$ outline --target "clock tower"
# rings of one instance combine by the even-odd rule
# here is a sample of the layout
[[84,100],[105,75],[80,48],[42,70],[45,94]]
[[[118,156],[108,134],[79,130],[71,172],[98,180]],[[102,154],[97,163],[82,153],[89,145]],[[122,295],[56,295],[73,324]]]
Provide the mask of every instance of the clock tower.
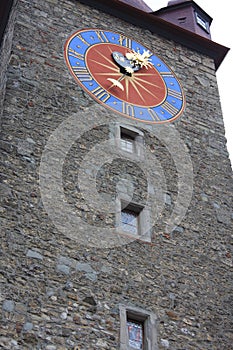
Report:
[[222,64],[229,49],[211,40],[210,27],[212,19],[195,1],[169,1],[167,7],[154,12],[141,0],[21,0],[3,1],[0,6],[1,70],[0,78],[1,88],[0,108],[1,114],[1,230],[1,332],[0,345],[2,349],[89,350],[97,349],[144,350],[181,349],[230,350],[232,346],[232,267],[232,172],[227,150],[216,76],[217,69]]

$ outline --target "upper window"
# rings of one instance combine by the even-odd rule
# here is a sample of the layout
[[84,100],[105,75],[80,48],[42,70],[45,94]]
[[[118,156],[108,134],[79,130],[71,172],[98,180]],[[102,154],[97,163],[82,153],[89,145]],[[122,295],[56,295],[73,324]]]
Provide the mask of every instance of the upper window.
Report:
[[144,133],[140,130],[136,128],[129,125],[123,125],[115,124],[113,131],[114,133],[114,139],[115,137],[117,147],[119,147],[122,151],[127,152],[129,156],[133,156],[142,157],[143,155],[144,149],[143,151],[144,143]]
[[202,27],[208,34],[209,32],[209,25],[208,21],[205,20],[199,13],[195,12],[196,17],[196,21],[198,25]]
[[120,128],[120,134],[121,148],[126,151],[131,153],[135,152],[135,137],[136,137],[133,133],[129,132],[129,130],[122,128]]

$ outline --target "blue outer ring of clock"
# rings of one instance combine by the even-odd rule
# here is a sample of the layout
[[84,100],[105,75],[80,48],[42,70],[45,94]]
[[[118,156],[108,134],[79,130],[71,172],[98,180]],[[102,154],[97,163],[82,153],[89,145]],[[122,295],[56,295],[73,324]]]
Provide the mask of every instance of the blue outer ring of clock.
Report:
[[[162,123],[174,120],[182,113],[185,105],[184,94],[180,84],[174,73],[172,71],[159,57],[153,54],[150,58],[155,68],[159,73],[165,84],[167,92],[165,99],[159,105],[146,107],[122,102],[122,100],[112,95],[107,91],[103,89],[101,93],[95,95],[92,93],[98,89],[99,85],[93,78],[89,72],[85,75],[80,74],[80,70],[87,69],[85,62],[85,56],[88,49],[93,45],[104,43],[109,43],[118,45],[143,53],[143,50],[149,50],[139,43],[119,33],[97,29],[84,29],[76,32],[67,40],[65,47],[65,53],[66,61],[71,72],[74,76],[79,84],[99,102],[113,110],[130,118],[149,123]],[[79,67],[78,71],[73,67]]]

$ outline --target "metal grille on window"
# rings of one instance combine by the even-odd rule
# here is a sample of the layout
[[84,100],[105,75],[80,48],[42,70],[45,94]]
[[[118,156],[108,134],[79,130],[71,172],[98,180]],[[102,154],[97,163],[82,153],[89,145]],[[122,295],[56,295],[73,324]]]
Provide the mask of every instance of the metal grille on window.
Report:
[[130,348],[139,350],[143,349],[143,323],[136,322],[134,321],[128,320],[127,322],[128,334],[129,344]]

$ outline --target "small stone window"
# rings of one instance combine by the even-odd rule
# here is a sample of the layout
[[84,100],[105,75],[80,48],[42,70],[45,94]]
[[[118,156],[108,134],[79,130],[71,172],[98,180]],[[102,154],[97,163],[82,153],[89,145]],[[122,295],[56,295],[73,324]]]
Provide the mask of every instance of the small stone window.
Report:
[[120,305],[120,320],[121,324],[120,333],[120,350],[158,350],[157,343],[156,318],[154,314],[143,309],[135,307],[131,307]]
[[126,151],[129,156],[133,156],[142,157],[143,155],[144,149],[144,133],[140,130],[130,125],[122,124],[118,124],[112,125],[110,130],[111,134],[115,138],[116,146],[126,154]]
[[120,127],[120,142],[121,148],[125,151],[132,153],[134,153],[136,150],[135,144],[136,134],[131,131],[124,128]]
[[134,202],[127,203],[127,197],[123,198],[118,198],[116,201],[116,227],[118,234],[125,235],[134,239],[139,239],[147,242],[151,242],[150,218],[150,209],[139,204]]

